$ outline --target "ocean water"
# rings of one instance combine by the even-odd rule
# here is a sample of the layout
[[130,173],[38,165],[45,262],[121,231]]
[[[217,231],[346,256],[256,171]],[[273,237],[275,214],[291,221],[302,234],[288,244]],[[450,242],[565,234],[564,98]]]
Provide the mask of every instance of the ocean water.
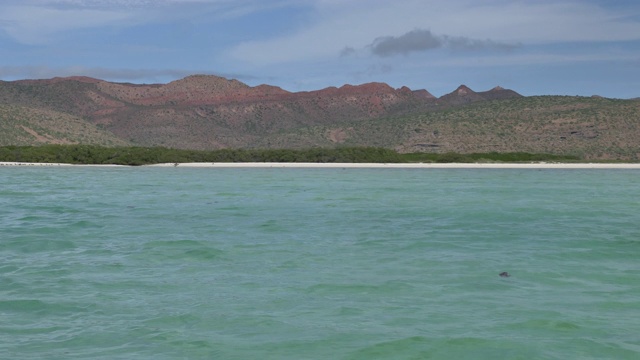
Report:
[[[273,169],[33,167],[0,167],[0,359],[640,359],[640,170],[429,169]],[[507,270],[511,277],[497,276]]]

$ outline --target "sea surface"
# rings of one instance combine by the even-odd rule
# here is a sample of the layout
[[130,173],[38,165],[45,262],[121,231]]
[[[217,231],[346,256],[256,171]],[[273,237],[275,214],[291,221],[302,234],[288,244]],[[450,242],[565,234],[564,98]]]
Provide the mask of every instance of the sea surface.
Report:
[[0,359],[640,359],[640,170],[442,169],[253,169],[112,167],[0,167]]

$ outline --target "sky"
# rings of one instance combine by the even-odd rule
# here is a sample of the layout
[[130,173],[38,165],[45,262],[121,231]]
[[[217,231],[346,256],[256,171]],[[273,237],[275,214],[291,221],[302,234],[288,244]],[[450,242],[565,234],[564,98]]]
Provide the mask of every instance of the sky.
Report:
[[251,86],[270,84],[291,91],[306,91],[347,84],[384,82],[396,88],[426,89],[437,97],[453,91],[462,83],[477,91],[485,91],[497,86],[512,89],[524,95],[597,95],[614,98],[640,98],[640,0],[241,0],[0,0],[0,80],[37,79],[61,76],[89,76],[111,81],[137,83],[165,83],[194,74],[211,74],[241,81]]

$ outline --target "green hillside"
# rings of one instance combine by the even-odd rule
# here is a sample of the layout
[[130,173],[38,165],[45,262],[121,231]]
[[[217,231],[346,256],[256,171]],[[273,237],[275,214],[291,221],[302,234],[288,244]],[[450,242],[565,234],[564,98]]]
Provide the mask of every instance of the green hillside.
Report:
[[80,118],[67,114],[51,110],[46,110],[13,105],[0,105],[0,146],[15,145],[66,144],[91,144],[105,146],[124,146],[130,144],[126,141],[118,138],[114,135],[98,128],[94,125]]
[[[254,145],[258,147],[291,145],[301,147],[310,144],[317,146],[331,146],[337,143],[347,146],[371,146],[392,148],[404,153],[424,152],[429,153],[463,153],[514,152],[543,153],[573,155],[584,159],[603,160],[640,160],[640,101],[582,97],[550,96],[537,96],[475,103],[470,105],[403,116],[362,120],[337,126],[321,126],[310,128],[303,128],[270,136]],[[341,140],[332,143],[330,134]]]

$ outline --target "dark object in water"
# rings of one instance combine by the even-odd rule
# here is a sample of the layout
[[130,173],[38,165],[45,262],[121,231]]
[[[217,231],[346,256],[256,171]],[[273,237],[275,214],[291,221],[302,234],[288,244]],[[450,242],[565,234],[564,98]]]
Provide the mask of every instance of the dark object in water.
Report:
[[502,272],[498,275],[501,277],[510,277],[511,275],[507,272]]

